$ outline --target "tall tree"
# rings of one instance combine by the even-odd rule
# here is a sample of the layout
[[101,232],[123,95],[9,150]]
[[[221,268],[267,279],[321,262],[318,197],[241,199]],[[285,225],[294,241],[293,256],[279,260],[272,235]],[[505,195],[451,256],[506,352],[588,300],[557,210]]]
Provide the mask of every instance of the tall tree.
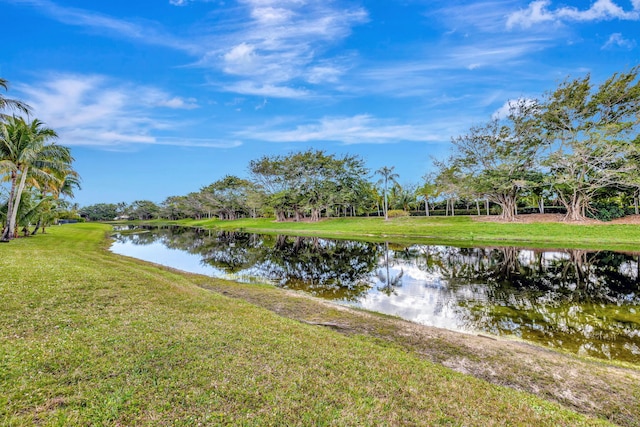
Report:
[[424,183],[416,189],[416,195],[422,197],[425,202],[425,216],[430,216],[429,202],[433,198],[437,198],[440,194],[438,187],[435,182],[435,177],[428,175],[423,176]]
[[39,193],[38,198],[41,206],[38,210],[36,215],[37,221],[34,229],[31,234],[35,235],[41,226],[44,234],[45,228],[54,219],[55,211],[63,203],[59,203],[60,197],[66,197],[74,198],[74,189],[80,189],[80,178],[78,173],[69,166],[68,168],[61,165],[63,167],[49,171],[54,174],[56,179],[51,179],[41,182],[35,176],[31,181],[31,186]]
[[590,202],[600,191],[608,186],[622,184],[629,180],[634,166],[629,160],[637,155],[638,147],[633,141],[637,139],[640,125],[640,81],[638,77],[640,65],[628,72],[615,74],[595,90],[589,76],[565,82],[548,95],[542,119],[546,140],[553,148],[544,162],[553,178],[551,185],[567,212],[566,219],[576,221],[584,219]]
[[220,219],[225,219],[232,220],[250,214],[250,209],[247,199],[254,186],[250,181],[231,175],[230,174],[204,188],[201,191],[208,203]]
[[130,214],[136,218],[140,220],[147,220],[152,219],[158,217],[160,211],[160,207],[152,201],[146,200],[136,200],[130,205],[129,210]]
[[378,182],[383,185],[383,208],[385,220],[388,220],[388,199],[389,183],[397,183],[398,174],[393,172],[396,166],[386,167],[388,166],[384,166],[374,172],[381,177]]
[[472,127],[468,133],[453,139],[455,152],[452,161],[464,178],[464,193],[478,197],[484,195],[491,201],[498,204],[502,209],[502,218],[512,220],[516,213],[516,203],[520,190],[528,186],[538,158],[538,154],[543,147],[540,128],[538,103],[530,100],[519,100],[510,104],[509,112],[506,118],[495,118],[486,124]]
[[22,195],[29,178],[42,183],[59,180],[59,170],[69,170],[73,159],[67,147],[56,145],[53,141],[57,136],[54,130],[44,126],[42,122],[36,119],[30,122],[18,117],[11,117],[5,122],[0,124],[0,173],[5,174],[10,182],[10,191],[8,203],[7,220],[1,239],[6,241],[15,237],[16,218]]
[[435,180],[435,184],[440,194],[444,196],[446,203],[446,216],[448,216],[450,211],[452,216],[455,216],[455,202],[458,198],[460,192],[464,187],[463,183],[465,182],[464,178],[461,174],[458,166],[452,163],[451,158],[447,161],[443,162],[435,161],[435,164],[438,170]]
[[313,222],[319,220],[322,212],[332,206],[355,209],[355,205],[367,188],[363,178],[367,173],[362,160],[354,156],[335,156],[320,150],[308,150],[292,153],[287,156],[266,156],[250,163],[250,171],[255,184],[265,193],[269,206],[273,208],[278,221],[284,221],[288,214],[298,220],[308,215]]

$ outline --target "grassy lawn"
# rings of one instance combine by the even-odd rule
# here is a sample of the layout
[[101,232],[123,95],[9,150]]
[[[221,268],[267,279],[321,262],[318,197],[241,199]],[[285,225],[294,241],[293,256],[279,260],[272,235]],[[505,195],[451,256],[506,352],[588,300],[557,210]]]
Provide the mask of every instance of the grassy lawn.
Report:
[[[107,252],[104,237],[109,227],[98,223],[51,227],[47,235],[18,239],[0,247],[0,425],[441,425],[602,425],[605,421],[580,415],[555,403],[510,388],[498,386],[430,362],[395,343],[358,334],[346,334],[287,318],[238,298],[227,297],[224,282],[172,271]],[[397,231],[412,227],[409,223],[397,222]],[[208,284],[219,293],[196,286]],[[373,223],[376,231],[389,225]]]
[[177,221],[181,224],[229,230],[242,230],[254,232],[318,235],[329,237],[380,239],[387,238],[395,240],[415,241],[467,245],[506,245],[540,247],[554,247],[638,251],[640,247],[640,226],[636,225],[606,224],[585,225],[562,223],[499,223],[474,221],[472,216],[458,217],[409,217],[392,219],[388,221],[378,218],[350,218],[328,219],[316,223],[300,222],[275,222],[271,219],[242,219],[233,221],[207,220],[191,220]]

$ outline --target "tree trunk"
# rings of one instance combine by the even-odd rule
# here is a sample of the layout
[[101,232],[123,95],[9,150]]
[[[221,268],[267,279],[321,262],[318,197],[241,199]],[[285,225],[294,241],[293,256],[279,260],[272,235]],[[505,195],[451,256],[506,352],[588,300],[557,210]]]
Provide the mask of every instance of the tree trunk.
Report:
[[485,200],[485,204],[487,216],[490,216],[490,203],[488,198],[486,199]]
[[9,219],[13,213],[14,200],[16,187],[17,183],[17,172],[13,171],[11,174],[11,188],[9,197],[8,201],[7,220],[5,227],[3,231],[2,238],[3,241],[7,241],[13,238],[13,234],[12,229],[9,222]]
[[573,221],[582,221],[586,219],[584,214],[585,212],[585,207],[584,198],[578,194],[573,196],[569,203],[565,202],[561,199],[562,203],[566,206],[567,213],[564,220]]
[[544,197],[541,196],[538,203],[539,205],[539,212],[542,214],[546,213],[545,212]]
[[430,216],[429,207],[429,203],[427,198],[425,198],[425,216],[429,217]]
[[634,211],[637,216],[639,214],[638,197],[638,192],[637,190],[634,194]]
[[480,208],[479,200],[477,199],[476,199],[477,215],[479,216],[481,215]]
[[516,205],[516,196],[512,194],[500,194],[495,201],[501,208],[502,211],[500,217],[507,221],[513,221],[517,210]]
[[384,204],[383,209],[384,211],[385,221],[388,220],[388,209],[387,192],[386,183],[385,181],[385,185]]
[[40,217],[39,217],[34,229],[31,233],[32,236],[37,234],[38,229],[41,227],[42,222],[42,218]]
[[13,204],[13,209],[10,216],[7,212],[8,224],[8,230],[7,235],[2,237],[9,240],[15,237],[16,234],[13,229],[17,229],[17,215],[21,199],[22,193],[24,190],[27,175],[28,171],[28,167],[24,167],[26,168],[21,172],[21,178],[17,190],[15,194],[15,200]]

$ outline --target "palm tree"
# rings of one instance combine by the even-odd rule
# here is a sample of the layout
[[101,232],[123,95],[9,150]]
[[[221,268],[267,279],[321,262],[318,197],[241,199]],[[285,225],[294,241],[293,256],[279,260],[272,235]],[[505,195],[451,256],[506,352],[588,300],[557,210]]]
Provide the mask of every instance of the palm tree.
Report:
[[388,202],[387,198],[388,190],[388,183],[390,182],[397,183],[396,179],[400,176],[392,171],[396,168],[394,166],[390,167],[383,166],[374,173],[382,176],[378,183],[384,183],[383,191],[384,199],[384,204],[383,208],[385,217],[385,220],[388,220]]
[[[21,111],[27,114],[30,113],[30,107],[26,104],[18,100],[11,99],[7,98],[0,94],[0,119],[5,119],[9,117],[1,113],[1,111],[7,108]],[[0,78],[0,87],[8,91],[8,84],[7,80]]]
[[58,198],[66,196],[72,198],[74,197],[74,189],[80,189],[80,178],[78,173],[69,167],[65,167],[58,170],[51,170],[56,179],[40,182],[37,179],[31,178],[31,185],[36,189],[40,191],[39,200],[44,201],[49,200],[49,203],[43,203],[43,207],[39,210],[35,227],[30,235],[35,235],[40,227],[44,234],[45,228],[55,218],[56,210],[65,204]]
[[29,123],[20,117],[10,117],[5,122],[0,124],[0,174],[7,174],[6,179],[10,181],[10,192],[8,201],[7,218],[6,224],[2,234],[2,240],[7,241],[15,237],[16,220],[21,198],[28,179],[44,184],[59,181],[60,171],[69,170],[73,160],[69,148],[49,142],[57,137],[56,131],[44,126],[42,122],[36,119]]

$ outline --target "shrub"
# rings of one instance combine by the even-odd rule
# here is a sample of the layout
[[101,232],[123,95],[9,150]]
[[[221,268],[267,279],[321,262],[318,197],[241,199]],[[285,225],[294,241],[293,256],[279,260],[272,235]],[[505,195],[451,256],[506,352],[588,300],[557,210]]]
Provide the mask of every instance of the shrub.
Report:
[[610,221],[614,219],[624,217],[626,214],[625,210],[619,206],[614,204],[595,204],[588,210],[587,216],[593,218],[603,221]]
[[389,218],[406,217],[410,215],[409,212],[402,210],[389,210],[388,212],[388,216]]

